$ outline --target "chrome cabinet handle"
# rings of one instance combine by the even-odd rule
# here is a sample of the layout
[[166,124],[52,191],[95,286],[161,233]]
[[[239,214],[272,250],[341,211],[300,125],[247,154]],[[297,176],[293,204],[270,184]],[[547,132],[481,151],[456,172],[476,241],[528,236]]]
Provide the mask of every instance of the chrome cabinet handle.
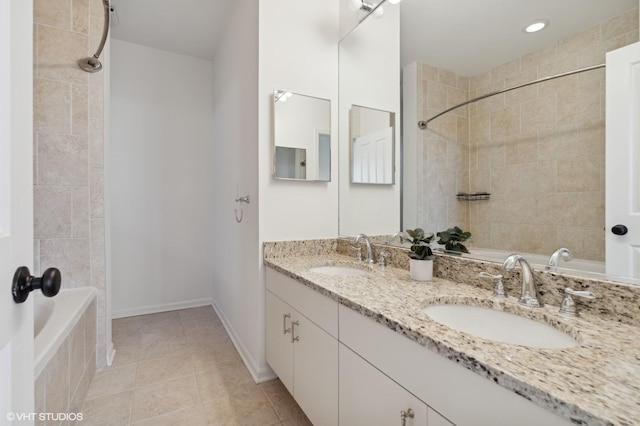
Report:
[[402,426],[406,426],[406,419],[409,418],[413,419],[415,416],[414,411],[410,408],[405,411],[403,410],[400,415],[401,419],[401,424]]
[[289,313],[283,315],[283,334],[288,334],[286,333],[291,332],[291,328],[287,328],[286,324],[287,318],[291,318],[291,314]]
[[291,322],[291,331],[292,335],[291,338],[291,342],[293,343],[300,340],[299,336],[295,336],[295,326],[297,326],[299,325],[299,321],[298,320]]

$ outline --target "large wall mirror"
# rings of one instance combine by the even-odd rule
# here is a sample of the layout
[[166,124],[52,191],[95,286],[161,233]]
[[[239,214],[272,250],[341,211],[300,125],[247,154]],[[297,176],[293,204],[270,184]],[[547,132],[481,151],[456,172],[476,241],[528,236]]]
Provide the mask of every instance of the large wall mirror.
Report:
[[[339,210],[339,234],[351,237],[363,232],[368,235],[392,234],[400,229],[400,184],[400,170],[400,144],[396,143],[400,135],[399,115],[400,107],[400,9],[398,4],[385,3],[375,16],[368,17],[340,41],[339,52]],[[360,16],[363,11],[347,9],[344,13]],[[360,144],[354,148],[353,141]]]
[[[545,263],[556,249],[566,246],[573,252],[573,260],[559,263],[563,269],[605,270],[605,210],[613,207],[605,205],[605,70],[601,69],[571,75],[488,98],[450,112],[430,122],[425,130],[419,129],[417,123],[471,98],[541,78],[605,63],[605,53],[638,41],[638,0],[497,1],[452,0],[444,3],[432,0],[404,0],[400,3],[403,147],[403,183],[402,228],[423,227],[432,233],[456,225],[473,233],[472,248],[481,256],[502,260],[505,253],[516,251],[540,256],[534,263]],[[468,201],[455,196],[459,193],[490,192],[489,200]],[[525,28],[536,20],[544,20],[548,27],[536,33],[526,33]],[[368,19],[344,39],[349,40],[363,24],[383,26],[384,18]],[[379,84],[370,86],[372,91],[382,89]]]
[[274,178],[279,179],[315,181],[331,181],[331,124],[330,120],[331,108],[330,100],[297,94],[282,90],[274,90]]

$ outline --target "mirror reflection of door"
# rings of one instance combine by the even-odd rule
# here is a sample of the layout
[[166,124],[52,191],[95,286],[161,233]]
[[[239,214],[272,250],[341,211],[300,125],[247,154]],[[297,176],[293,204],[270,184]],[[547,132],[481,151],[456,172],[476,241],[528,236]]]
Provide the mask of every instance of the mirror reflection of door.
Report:
[[330,153],[330,148],[331,138],[328,132],[318,133],[317,142],[318,140],[318,180],[323,181],[331,181],[331,174],[330,162],[331,158]]
[[393,129],[389,127],[353,139],[353,177],[352,182],[357,183],[365,183],[382,184],[392,182],[393,164]]
[[353,105],[350,112],[351,167],[351,182],[362,184],[394,184],[394,136],[395,114],[387,111]]

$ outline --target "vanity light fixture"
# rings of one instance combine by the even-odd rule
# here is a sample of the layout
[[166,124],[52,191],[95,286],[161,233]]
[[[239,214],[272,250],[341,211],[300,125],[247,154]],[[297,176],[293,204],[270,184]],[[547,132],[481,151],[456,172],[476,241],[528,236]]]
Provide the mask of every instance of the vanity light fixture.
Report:
[[[368,13],[373,12],[373,17],[379,18],[383,16],[384,11],[382,6],[378,6],[378,4],[371,3],[365,0],[349,0],[349,6],[351,10],[356,11],[362,10]],[[398,1],[400,0],[393,0]]]
[[524,30],[527,33],[534,33],[540,31],[545,28],[548,24],[548,20],[536,20],[536,21],[527,26]]
[[275,92],[275,102],[285,102],[288,98],[292,96],[292,92],[282,91],[279,90]]

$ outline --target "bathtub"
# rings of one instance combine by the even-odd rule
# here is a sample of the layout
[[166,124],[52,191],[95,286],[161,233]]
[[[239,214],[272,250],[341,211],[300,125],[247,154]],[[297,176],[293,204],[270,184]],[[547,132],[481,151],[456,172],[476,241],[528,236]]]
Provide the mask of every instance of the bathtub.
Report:
[[45,297],[39,292],[33,294],[34,298],[34,377],[38,377],[45,367],[54,356],[69,334],[85,312],[87,308],[96,297],[96,289],[92,287],[62,290],[55,296],[51,298]]

